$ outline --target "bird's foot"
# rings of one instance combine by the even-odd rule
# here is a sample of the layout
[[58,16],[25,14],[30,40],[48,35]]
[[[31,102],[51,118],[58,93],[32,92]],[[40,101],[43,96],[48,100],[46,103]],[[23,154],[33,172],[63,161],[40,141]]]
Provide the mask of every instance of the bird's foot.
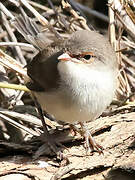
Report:
[[103,153],[103,147],[97,143],[96,142],[92,136],[90,132],[87,128],[83,123],[80,123],[81,127],[81,129],[80,129],[75,126],[74,125],[70,126],[75,133],[76,131],[80,134],[85,138],[85,146],[87,154],[96,151],[100,154]]
[[103,147],[97,143],[96,142],[92,136],[89,130],[85,129],[87,130],[83,131],[83,135],[85,139],[85,145],[86,151],[87,153],[91,153],[95,151],[96,151],[100,154],[103,153]]
[[92,136],[90,132],[87,128],[83,123],[80,123],[82,131],[81,130],[83,137],[84,135],[85,141],[85,145],[87,154],[88,153],[92,153],[90,152],[96,151],[100,154],[103,153],[103,147],[97,143],[96,142]]

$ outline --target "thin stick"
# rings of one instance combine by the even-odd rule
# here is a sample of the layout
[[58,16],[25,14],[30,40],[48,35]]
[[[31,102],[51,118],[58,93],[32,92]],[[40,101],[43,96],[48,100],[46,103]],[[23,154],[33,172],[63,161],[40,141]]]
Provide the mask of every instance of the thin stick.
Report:
[[0,82],[0,88],[6,88],[10,89],[19,90],[27,92],[31,92],[26,86],[22,85],[13,84],[5,83]]
[[0,64],[4,65],[6,68],[11,69],[16,72],[20,74],[27,79],[28,79],[27,71],[24,69],[22,64],[18,62],[10,56],[5,53],[0,49]]
[[34,2],[30,0],[28,0],[29,4],[31,4],[31,5],[41,9],[45,11],[53,11],[53,10],[47,7],[37,3],[38,2]]
[[90,29],[86,23],[86,21],[83,17],[78,15],[76,12],[77,11],[74,11],[69,3],[64,1],[65,0],[62,0],[62,4],[63,8],[69,9],[69,12],[77,19],[78,19],[82,27],[87,30],[91,30]]
[[12,18],[10,19],[14,19],[14,17],[8,9],[0,2],[0,8],[3,13],[4,11],[4,13],[6,16]]
[[19,123],[4,115],[0,113],[0,118],[2,118],[2,119],[10,124],[11,124],[16,127],[32,135],[39,136],[39,134],[35,131],[27,127],[26,127]]
[[32,12],[34,16],[38,19],[41,24],[46,27],[53,33],[55,34],[55,35],[58,39],[61,38],[60,34],[56,31],[52,25],[48,22],[46,18],[45,18],[34,9],[28,2],[29,1],[24,0],[20,0],[21,3]]
[[114,11],[113,11],[111,6],[113,5],[113,0],[109,0],[109,35],[110,41],[115,51],[117,50],[116,47],[117,49],[116,43],[115,32],[115,28],[114,21],[115,23]]
[[16,6],[19,7],[20,5],[20,3],[18,1],[14,0],[7,0],[12,3]]
[[33,49],[35,49],[33,45],[25,43],[13,42],[0,42],[0,46],[20,46],[27,47]]
[[[10,36],[10,37],[13,42],[17,42],[17,40],[8,22],[4,13],[0,13],[2,14],[3,23],[7,30],[7,31]],[[16,52],[19,58],[19,61],[23,64],[24,64],[25,66],[26,62],[25,58],[24,58],[21,50],[20,47],[16,46],[18,47],[15,47]]]
[[95,17],[100,19],[108,23],[109,22],[109,18],[105,15],[104,14],[94,10],[86,6],[84,6],[84,5],[74,1],[74,2],[81,10],[86,12],[91,15],[95,16]]

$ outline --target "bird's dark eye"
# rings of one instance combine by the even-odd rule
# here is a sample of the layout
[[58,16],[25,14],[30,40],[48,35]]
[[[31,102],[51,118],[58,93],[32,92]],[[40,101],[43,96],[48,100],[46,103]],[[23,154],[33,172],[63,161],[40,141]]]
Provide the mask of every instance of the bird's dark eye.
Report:
[[86,60],[89,60],[91,57],[91,55],[89,54],[85,55],[82,57]]

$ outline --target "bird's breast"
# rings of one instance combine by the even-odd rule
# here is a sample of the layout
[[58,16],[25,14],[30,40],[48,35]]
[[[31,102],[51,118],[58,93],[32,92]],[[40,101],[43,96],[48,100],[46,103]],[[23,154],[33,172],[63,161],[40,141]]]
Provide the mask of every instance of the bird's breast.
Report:
[[[116,84],[115,76],[113,73],[106,71],[100,71],[93,69],[81,66],[75,66],[77,65],[71,62],[64,63],[62,62],[58,64],[58,69],[60,76],[60,85],[58,89],[52,92],[41,94],[45,97],[38,96],[37,98],[41,100],[40,101],[41,105],[50,113],[54,115],[56,119],[71,123],[78,121],[82,122],[83,121],[90,121],[98,117],[105,109],[111,102],[113,98],[116,86],[115,82]],[[44,98],[44,103],[43,101]]]

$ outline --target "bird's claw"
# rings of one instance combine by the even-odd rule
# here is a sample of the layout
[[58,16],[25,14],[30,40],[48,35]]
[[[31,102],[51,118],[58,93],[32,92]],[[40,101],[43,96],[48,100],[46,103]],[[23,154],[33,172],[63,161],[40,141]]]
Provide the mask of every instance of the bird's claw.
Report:
[[103,153],[103,147],[97,143],[96,142],[92,136],[90,132],[87,128],[83,123],[80,123],[81,127],[81,129],[78,129],[75,125],[69,126],[75,131],[76,131],[82,135],[85,139],[85,143],[86,153],[88,154],[93,152],[96,151],[100,154]]
[[103,147],[97,143],[96,142],[92,136],[91,137],[90,131],[88,134],[87,132],[84,136],[85,140],[85,145],[86,151],[87,153],[91,153],[95,151],[96,151],[100,154],[104,153],[103,152]]

